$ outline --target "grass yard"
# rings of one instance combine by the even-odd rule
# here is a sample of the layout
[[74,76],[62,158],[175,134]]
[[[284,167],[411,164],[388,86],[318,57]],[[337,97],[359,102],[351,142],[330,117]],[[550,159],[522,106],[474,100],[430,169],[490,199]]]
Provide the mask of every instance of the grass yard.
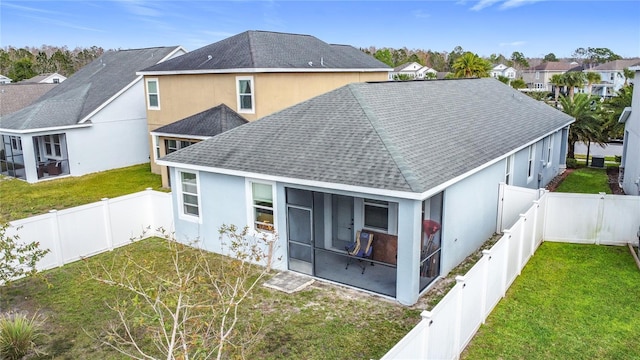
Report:
[[640,359],[640,346],[638,342],[638,330],[640,326],[640,274],[627,247],[600,246],[544,242],[508,291],[506,297],[498,304],[462,355],[462,359]]
[[161,176],[150,172],[150,163],[96,173],[78,177],[71,177],[32,184],[19,180],[7,177],[0,178],[0,224],[5,222],[45,213],[53,209],[63,209],[98,201],[103,198],[111,198],[144,190],[149,187],[156,189],[161,189]]
[[[351,290],[317,282],[303,290],[291,295],[259,286],[247,303],[243,303],[243,314],[250,317],[252,326],[261,326],[257,344],[248,352],[244,353],[244,359],[367,359],[380,358],[420,321],[419,309],[410,309],[383,299]],[[115,314],[104,305],[123,299],[114,287],[102,285],[88,277],[87,270],[102,264],[108,266],[120,260],[125,251],[154,268],[159,277],[167,273],[171,266],[170,255],[164,239],[148,239],[113,251],[42,273],[54,287],[48,288],[43,281],[36,278],[27,279],[16,283],[7,288],[0,288],[0,311],[12,309],[32,312],[37,310],[47,316],[47,332],[51,338],[45,350],[49,353],[41,359],[120,359],[124,358],[86,334],[100,334],[110,321],[115,320]],[[228,358],[239,358],[239,353],[232,353]],[[211,253],[213,259],[219,260],[221,256]]]
[[582,167],[574,170],[563,180],[556,190],[556,192],[587,193],[596,194],[600,192],[611,194],[611,189],[608,183],[608,176],[605,169],[599,169]]

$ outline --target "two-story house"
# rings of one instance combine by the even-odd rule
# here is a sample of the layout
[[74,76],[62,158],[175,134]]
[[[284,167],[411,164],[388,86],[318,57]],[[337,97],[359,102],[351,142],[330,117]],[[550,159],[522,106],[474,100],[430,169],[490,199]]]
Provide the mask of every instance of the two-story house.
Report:
[[549,92],[553,91],[553,85],[551,81],[552,76],[558,74],[563,74],[569,71],[582,71],[582,67],[576,62],[568,62],[558,61],[556,62],[546,62],[527,70],[523,70],[522,77],[530,91],[534,91]]
[[515,68],[508,66],[504,64],[498,64],[493,66],[490,72],[490,76],[496,78],[499,76],[503,76],[508,78],[511,80],[516,78],[516,74],[517,72]]
[[[626,195],[640,195],[640,90],[636,85],[633,91],[632,106],[625,108],[619,120],[625,127],[624,134],[622,158],[620,169],[619,182]],[[640,65],[633,66],[629,69],[635,72],[635,80],[640,76]]]
[[[177,58],[147,68],[137,73],[144,76],[147,101],[147,117],[153,155],[155,160],[173,151],[215,135],[210,132],[196,133],[181,125],[167,129],[163,127],[209,110],[209,115],[220,119],[224,118],[218,111],[232,111],[249,121],[253,121],[313,97],[350,83],[370,81],[386,81],[392,68],[352,46],[329,44],[309,35],[294,34],[262,31],[247,31],[195,50]],[[162,174],[164,186],[169,186],[170,179],[165,168],[152,161],[152,172]],[[222,104],[227,106],[212,109]],[[221,131],[227,127],[219,126]],[[200,117],[209,116],[201,113]]]
[[410,62],[398,66],[394,68],[392,72],[389,73],[389,80],[393,80],[401,75],[405,75],[412,79],[435,79],[437,76],[437,71],[427,66],[424,66],[416,62]]
[[597,84],[592,84],[591,94],[603,97],[611,97],[626,84],[633,82],[633,79],[628,79],[625,77],[624,70],[633,66],[640,65],[640,58],[630,59],[616,60],[605,63],[588,70],[584,72],[595,72],[599,74],[602,80]]

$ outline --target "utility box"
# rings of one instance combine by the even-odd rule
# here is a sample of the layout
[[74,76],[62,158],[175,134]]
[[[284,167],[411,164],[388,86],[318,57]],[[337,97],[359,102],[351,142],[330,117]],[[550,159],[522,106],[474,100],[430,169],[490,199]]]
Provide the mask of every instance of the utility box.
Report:
[[604,156],[592,156],[590,167],[600,168],[604,168],[605,166],[605,160]]

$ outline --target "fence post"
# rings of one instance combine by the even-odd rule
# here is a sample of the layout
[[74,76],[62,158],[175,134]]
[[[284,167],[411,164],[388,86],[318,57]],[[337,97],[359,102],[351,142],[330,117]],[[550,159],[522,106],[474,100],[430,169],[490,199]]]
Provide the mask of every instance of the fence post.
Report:
[[604,203],[605,195],[607,195],[603,192],[599,192],[598,212],[596,221],[595,242],[596,245],[600,245],[604,214]]
[[524,267],[523,262],[523,251],[524,245],[525,231],[527,219],[526,214],[519,214],[519,218],[521,222],[520,234],[519,238],[518,249],[518,275],[522,274],[521,273],[522,268]]
[[65,263],[62,249],[61,238],[59,230],[59,224],[57,210],[54,209],[49,211],[51,222],[51,232],[53,236],[52,240],[53,240],[54,249],[53,250],[55,254],[56,262],[58,267],[62,267]]
[[506,229],[503,236],[507,236],[506,247],[506,256],[504,256],[504,260],[502,275],[502,286],[501,290],[502,294],[501,296],[503,297],[506,295],[507,285],[508,261],[509,257],[509,253],[511,245],[511,237],[512,239],[511,231],[510,229]]
[[108,198],[102,198],[103,212],[106,236],[107,246],[110,251],[113,250],[113,242],[112,227],[110,215],[110,206]]
[[459,359],[460,354],[461,352],[460,345],[462,314],[462,306],[464,293],[464,289],[466,286],[465,279],[466,281],[466,276],[461,276],[459,275],[455,277],[456,285],[460,284],[459,289],[457,293],[456,304],[456,317],[454,325],[454,341],[455,359]]
[[539,200],[534,200],[533,203],[535,207],[535,211],[533,213],[533,222],[531,235],[532,239],[531,244],[530,255],[532,257],[535,252],[536,248],[537,241],[538,242],[537,238],[537,234],[538,220],[540,204]]
[[482,324],[484,324],[488,315],[486,310],[487,300],[487,293],[489,274],[489,263],[492,258],[491,250],[489,249],[482,250],[483,257],[487,257],[487,261],[484,262],[483,277],[482,295],[481,302],[482,320]]
[[499,195],[498,199],[499,203],[498,202],[497,216],[496,233],[500,233],[502,232],[504,204],[504,193],[506,184],[504,182],[500,182],[499,185]]
[[433,322],[433,312],[425,310],[421,312],[422,322],[425,322],[423,340],[421,343],[420,352],[421,353],[417,355],[419,359],[427,359],[428,351],[429,347],[430,327]]

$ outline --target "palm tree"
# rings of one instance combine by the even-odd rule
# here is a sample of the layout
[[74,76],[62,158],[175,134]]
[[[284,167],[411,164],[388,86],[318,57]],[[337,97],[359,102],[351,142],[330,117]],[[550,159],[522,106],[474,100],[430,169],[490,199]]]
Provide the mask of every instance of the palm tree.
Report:
[[455,77],[460,78],[484,77],[488,77],[491,66],[488,62],[478,56],[478,55],[471,52],[466,52],[454,61],[453,68],[455,71]]
[[632,102],[633,86],[624,86],[617,92],[615,96],[604,101],[601,107],[600,115],[603,121],[603,133],[610,139],[619,139],[623,138],[624,128],[624,123],[620,123],[619,120],[620,116],[625,108],[631,106]]
[[586,79],[584,78],[586,77],[584,73],[579,71],[574,71],[570,72],[564,73],[565,77],[565,84],[569,89],[569,98],[573,99],[574,95],[575,88],[582,88],[584,85]]
[[590,71],[586,73],[586,78],[588,89],[588,94],[591,95],[592,93],[592,85],[596,83],[600,83],[601,81],[601,76],[600,74],[595,72]]
[[575,121],[570,127],[568,138],[568,158],[575,158],[575,145],[578,141],[588,143],[588,147],[592,141],[599,144],[604,144],[606,140],[603,135],[601,129],[601,120],[598,115],[597,108],[599,102],[589,95],[583,94],[577,94],[574,98],[561,96],[560,101],[563,112],[573,117]]
[[554,100],[557,107],[557,105],[559,96],[560,88],[566,85],[565,74],[554,74],[550,79],[550,83],[554,85]]

